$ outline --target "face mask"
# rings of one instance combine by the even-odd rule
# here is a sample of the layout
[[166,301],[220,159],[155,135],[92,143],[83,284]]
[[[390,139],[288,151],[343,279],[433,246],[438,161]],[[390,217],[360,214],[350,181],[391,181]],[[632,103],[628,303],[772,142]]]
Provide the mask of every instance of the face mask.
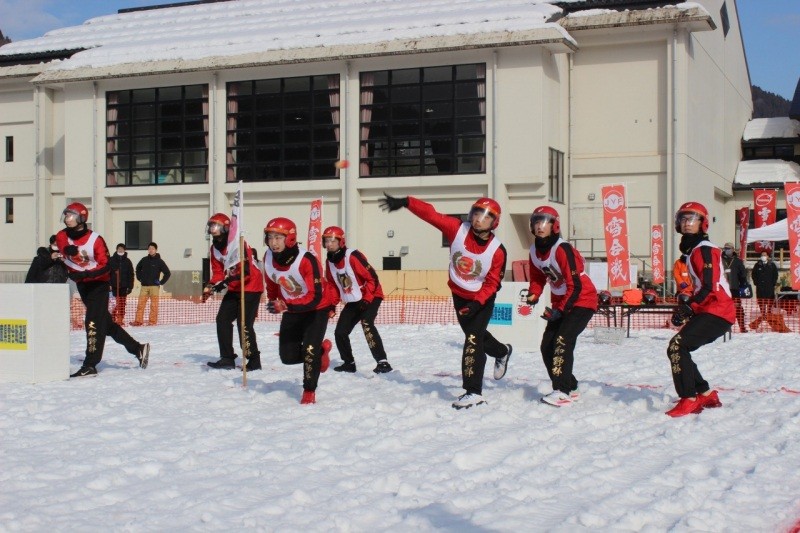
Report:
[[122,256],[126,253],[124,252],[117,252],[117,255]]
[[762,256],[761,259],[762,262],[766,263],[768,261],[768,257],[766,256]]
[[733,255],[733,250],[729,248],[725,248],[723,251],[724,255],[727,257],[729,257]]

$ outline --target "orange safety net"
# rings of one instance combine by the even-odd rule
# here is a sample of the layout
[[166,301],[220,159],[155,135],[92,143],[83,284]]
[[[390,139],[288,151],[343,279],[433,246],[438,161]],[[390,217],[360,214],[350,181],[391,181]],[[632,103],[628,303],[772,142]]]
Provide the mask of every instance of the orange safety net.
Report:
[[[458,324],[450,296],[389,295],[385,298],[378,313],[376,324]],[[609,306],[602,306],[593,318],[588,327],[621,327],[634,329],[677,329],[669,322],[675,303],[674,297],[659,301],[655,306],[642,305],[634,306],[622,304],[621,300],[614,298]],[[799,300],[768,300],[742,299],[741,318],[733,327],[733,332],[741,332],[741,324],[749,331],[800,332],[800,311]],[[160,296],[157,325],[214,323],[222,297],[218,295],[204,303],[198,298],[175,298],[168,296]],[[83,329],[85,308],[77,295],[71,302],[71,326],[73,330]],[[129,297],[121,324],[134,325],[138,298]],[[280,322],[280,315],[271,315],[263,306],[259,311],[257,322]],[[109,310],[113,315],[117,303],[113,297],[109,300]],[[149,323],[149,304],[142,319],[145,325]],[[341,303],[332,322],[336,321],[342,308]]]

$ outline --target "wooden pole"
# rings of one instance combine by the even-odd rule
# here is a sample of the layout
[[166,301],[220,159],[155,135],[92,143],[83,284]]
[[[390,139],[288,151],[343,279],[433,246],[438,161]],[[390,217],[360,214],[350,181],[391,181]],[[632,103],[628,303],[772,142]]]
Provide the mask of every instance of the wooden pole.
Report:
[[249,357],[250,347],[245,334],[246,330],[245,311],[245,273],[244,262],[246,258],[246,251],[244,247],[244,236],[240,234],[239,239],[240,271],[240,333],[239,331],[243,354],[242,368],[243,372],[243,388],[247,388],[247,372],[246,365]]

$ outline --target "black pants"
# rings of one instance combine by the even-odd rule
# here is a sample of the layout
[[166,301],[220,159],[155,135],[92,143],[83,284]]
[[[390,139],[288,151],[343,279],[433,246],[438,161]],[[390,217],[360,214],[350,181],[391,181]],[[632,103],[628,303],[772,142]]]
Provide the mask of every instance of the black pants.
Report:
[[128,352],[134,355],[138,355],[140,344],[129,335],[121,326],[114,322],[108,309],[109,299],[108,282],[83,282],[76,285],[82,301],[86,307],[86,313],[84,322],[87,342],[83,366],[95,367],[102,359],[106,337],[110,336],[115,342],[124,346]]
[[279,355],[282,362],[287,365],[303,364],[303,389],[309,391],[316,391],[320,372],[322,351],[321,346],[328,323],[328,311],[324,309],[302,313],[283,313],[279,332]]
[[487,329],[490,320],[494,309],[495,297],[490,298],[484,306],[480,307],[477,313],[469,318],[458,315],[458,311],[471,301],[453,294],[453,301],[458,321],[465,336],[462,354],[462,379],[463,387],[467,393],[482,394],[483,378],[487,355],[496,358],[505,356],[507,352],[506,346],[498,341]]
[[704,380],[691,356],[691,352],[714,341],[724,334],[731,328],[731,324],[720,317],[710,314],[704,313],[693,316],[669,342],[667,353],[670,361],[674,385],[679,397],[684,398],[693,398],[699,393],[705,393],[710,389],[709,384]]
[[369,350],[376,362],[387,359],[381,337],[374,323],[379,307],[383,300],[379,298],[374,298],[363,312],[359,306],[360,302],[354,302],[346,304],[340,314],[335,330],[335,341],[342,360],[346,362],[354,362],[349,335],[360,321]]
[[241,347],[245,358],[258,357],[260,354],[254,329],[254,322],[257,317],[262,293],[244,292],[245,338],[241,339],[241,299],[239,291],[228,291],[223,298],[216,319],[216,325],[220,356],[224,358],[237,358],[233,346],[233,323],[236,322]]
[[578,382],[573,374],[574,358],[574,349],[579,335],[586,327],[594,314],[592,309],[580,307],[574,307],[571,311],[565,314],[561,319],[547,323],[540,346],[543,360],[552,384],[553,390],[558,390],[567,394],[578,388]]

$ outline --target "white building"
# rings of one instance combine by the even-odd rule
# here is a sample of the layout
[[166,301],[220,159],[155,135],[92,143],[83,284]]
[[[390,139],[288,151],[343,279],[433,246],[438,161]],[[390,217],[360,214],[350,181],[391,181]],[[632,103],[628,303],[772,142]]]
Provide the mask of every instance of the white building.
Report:
[[[549,203],[560,211],[564,230],[586,255],[603,257],[600,187],[607,184],[627,183],[632,255],[649,258],[649,224],[664,223],[669,230],[675,208],[688,199],[705,203],[713,216],[711,240],[734,239],[732,185],[741,154],[741,134],[752,113],[750,85],[735,0],[705,0],[680,4],[650,0],[389,0],[348,0],[334,4],[315,0],[242,0],[123,12],[0,47],[0,135],[6,146],[0,176],[7,221],[0,228],[0,257],[0,279],[20,280],[37,247],[59,228],[59,214],[70,200],[87,204],[92,224],[111,246],[125,241],[135,263],[152,239],[174,273],[173,292],[195,291],[207,245],[204,233],[207,217],[217,211],[228,212],[239,179],[244,180],[247,239],[263,251],[263,223],[275,216],[291,217],[305,235],[311,199],[324,197],[323,225],[343,225],[349,245],[363,250],[378,270],[426,271],[431,285],[443,285],[448,253],[438,231],[406,212],[383,214],[376,205],[382,194],[415,195],[449,214],[465,214],[478,196],[493,196],[504,208],[498,233],[513,260],[524,259],[531,241],[527,219],[535,206]],[[676,241],[668,230],[667,261],[675,257]],[[339,172],[333,163],[341,158],[352,164]]]

